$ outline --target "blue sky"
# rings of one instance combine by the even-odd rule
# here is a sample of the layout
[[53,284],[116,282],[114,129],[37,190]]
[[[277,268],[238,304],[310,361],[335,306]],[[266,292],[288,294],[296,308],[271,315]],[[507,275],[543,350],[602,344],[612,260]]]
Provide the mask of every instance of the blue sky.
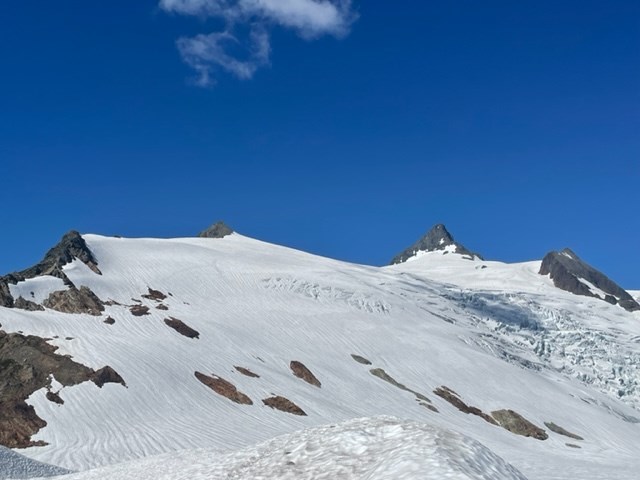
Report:
[[227,11],[219,10],[219,0],[136,0],[41,2],[27,0],[0,4],[0,48],[3,64],[0,80],[0,192],[4,213],[0,272],[9,272],[32,264],[68,230],[128,236],[188,236],[221,218],[245,235],[336,258],[367,264],[383,264],[436,223],[445,223],[458,241],[492,259],[519,261],[541,258],[548,250],[568,247],[626,287],[640,289],[640,126],[640,4],[636,1],[451,1],[443,2],[335,1],[318,9],[312,0],[263,0],[260,9],[246,0],[226,2]]

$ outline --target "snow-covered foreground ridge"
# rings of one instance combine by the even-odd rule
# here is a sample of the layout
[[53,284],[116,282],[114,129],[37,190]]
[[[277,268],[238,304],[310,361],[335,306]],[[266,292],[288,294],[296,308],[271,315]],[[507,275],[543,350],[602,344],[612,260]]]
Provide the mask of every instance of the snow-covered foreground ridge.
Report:
[[[556,288],[548,277],[538,275],[539,262],[510,265],[466,258],[446,250],[425,253],[406,263],[383,268],[361,266],[327,259],[233,234],[223,238],[131,239],[83,235],[94,258],[75,259],[61,267],[67,282],[48,274],[9,285],[14,298],[22,297],[41,309],[0,308],[0,322],[10,341],[20,345],[26,335],[41,337],[81,366],[78,382],[61,378],[71,367],[62,368],[28,399],[38,417],[46,422],[30,439],[47,444],[20,451],[34,459],[78,470],[186,449],[203,448],[231,452],[286,433],[360,417],[389,415],[459,432],[479,441],[531,479],[635,479],[640,465],[640,316],[595,298],[579,297]],[[112,374],[95,377],[107,365],[123,380],[115,382]],[[87,313],[60,313],[60,309],[72,310],[84,301]],[[185,452],[174,458],[196,458]],[[93,304],[87,291],[101,303]]]
[[338,425],[323,426],[281,436],[256,446],[229,453],[201,449],[177,452],[56,478],[60,480],[198,480],[223,479],[254,480],[265,479],[316,480],[320,479],[419,480],[525,480],[524,475],[478,442],[459,434],[417,422],[402,421],[389,417],[350,420]]

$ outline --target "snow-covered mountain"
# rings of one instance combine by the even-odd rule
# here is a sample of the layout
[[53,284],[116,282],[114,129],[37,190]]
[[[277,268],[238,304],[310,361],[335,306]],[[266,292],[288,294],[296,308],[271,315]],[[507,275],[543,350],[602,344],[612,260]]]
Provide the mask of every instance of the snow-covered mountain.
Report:
[[[0,439],[30,458],[78,471],[161,454],[160,459],[136,460],[131,469],[178,462],[225,451],[229,470],[258,443],[286,434],[298,440],[312,434],[293,432],[363,417],[370,419],[334,427],[335,432],[351,429],[366,432],[369,424],[385,429],[390,415],[398,425],[419,425],[426,438],[471,438],[509,467],[515,476],[485,478],[579,479],[637,479],[640,445],[640,315],[596,296],[580,296],[557,287],[549,274],[541,274],[542,261],[514,264],[486,261],[453,243],[442,248],[414,249],[397,264],[382,268],[344,263],[244,237],[219,225],[196,238],[132,239],[70,233],[36,266],[0,279]],[[467,440],[454,441],[441,451],[451,460],[453,450],[476,466],[479,475],[453,478],[484,478]],[[415,442],[399,434],[393,448],[379,445],[384,451],[397,452],[398,444]],[[206,449],[204,453],[174,453],[187,449]],[[367,448],[354,442],[353,456]]]

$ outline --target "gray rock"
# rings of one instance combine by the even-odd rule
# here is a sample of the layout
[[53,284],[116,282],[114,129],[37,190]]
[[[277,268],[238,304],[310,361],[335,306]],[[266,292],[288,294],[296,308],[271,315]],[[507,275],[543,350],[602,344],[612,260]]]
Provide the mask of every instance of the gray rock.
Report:
[[451,234],[447,230],[443,224],[437,224],[415,243],[393,258],[390,264],[397,264],[406,262],[410,258],[416,255],[417,252],[422,251],[430,252],[437,251],[441,251],[452,245],[456,247],[455,253],[473,258],[474,256],[483,259],[479,254],[471,252],[461,244],[455,241]]
[[45,311],[44,307],[34,302],[27,300],[21,296],[15,300],[13,307],[16,308],[31,311]]
[[87,286],[83,286],[79,289],[72,287],[66,290],[52,292],[49,296],[43,303],[45,307],[65,313],[85,313],[96,316],[100,315],[104,310],[104,304]]
[[198,234],[198,237],[205,238],[222,238],[231,234],[235,232],[223,222],[219,221],[203,231]]
[[539,274],[544,275],[549,275],[556,287],[574,294],[597,298],[602,298],[592,292],[588,286],[579,279],[583,279],[603,291],[607,295],[601,299],[612,304],[616,304],[629,311],[635,311],[640,310],[640,304],[627,292],[601,272],[580,259],[572,250],[566,248],[560,252],[551,251],[543,258]]

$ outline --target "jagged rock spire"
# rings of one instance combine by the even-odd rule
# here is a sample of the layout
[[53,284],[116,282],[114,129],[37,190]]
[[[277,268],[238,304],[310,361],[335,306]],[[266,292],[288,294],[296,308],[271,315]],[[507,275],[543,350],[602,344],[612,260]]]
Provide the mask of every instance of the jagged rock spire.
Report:
[[455,253],[468,256],[482,258],[481,256],[468,250],[461,244],[455,241],[453,237],[443,224],[435,224],[424,236],[411,246],[392,259],[391,264],[403,263],[420,252],[431,252],[440,250],[444,250],[448,247],[455,246]]
[[222,238],[235,232],[222,221],[218,221],[205,230],[199,233],[197,237],[206,238]]

